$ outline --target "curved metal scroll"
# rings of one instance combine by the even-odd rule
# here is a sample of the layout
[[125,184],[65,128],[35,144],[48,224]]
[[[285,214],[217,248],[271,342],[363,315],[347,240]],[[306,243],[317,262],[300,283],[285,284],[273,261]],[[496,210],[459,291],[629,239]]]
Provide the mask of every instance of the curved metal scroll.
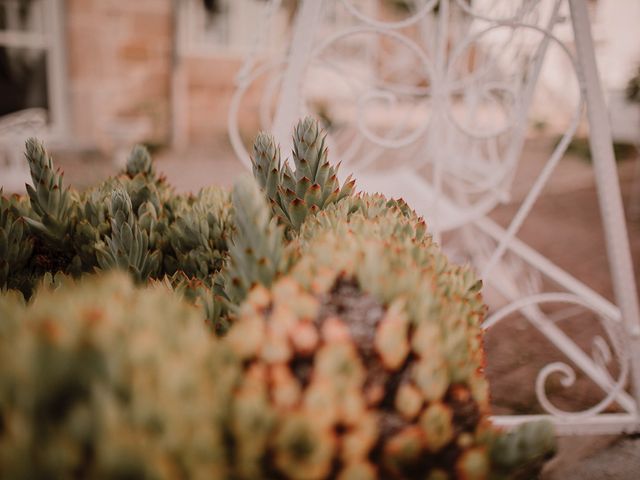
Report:
[[[327,121],[331,151],[359,181],[360,188],[403,196],[428,220],[437,240],[441,232],[455,232],[465,256],[475,264],[485,281],[508,301],[485,322],[487,329],[518,311],[550,340],[569,361],[550,363],[539,372],[535,386],[538,402],[563,432],[611,432],[640,431],[640,352],[640,323],[634,282],[624,261],[630,259],[624,224],[620,222],[619,189],[612,187],[612,158],[605,147],[610,138],[602,124],[602,107],[584,1],[576,0],[414,0],[414,9],[401,17],[379,6],[383,2],[350,0],[302,0],[288,51],[259,63],[251,56],[240,76],[229,114],[229,134],[237,156],[249,166],[249,155],[239,135],[238,120],[243,97],[255,84],[265,85],[259,109],[261,128],[274,131],[285,150],[293,123],[302,115],[313,114]],[[608,237],[619,308],[518,240],[517,234],[582,122],[586,105],[590,118],[596,168],[603,179],[600,189],[605,229],[616,231]],[[575,94],[563,134],[505,230],[491,221],[487,215],[509,196],[522,149],[539,79],[550,51],[566,65],[567,79],[573,79]],[[569,303],[597,313],[607,338],[594,336],[591,353],[584,352],[540,307],[549,302]],[[604,399],[580,412],[563,411],[548,397],[545,385],[551,375],[560,375],[563,387],[574,383],[576,366],[605,391]],[[559,29],[568,27],[569,6],[578,56],[559,35]],[[542,281],[536,280],[541,274],[566,292],[540,293]],[[509,426],[533,418],[529,416],[497,417],[498,424]],[[602,413],[613,401],[623,408],[623,414]],[[616,379],[607,370],[615,359],[619,370]],[[267,15],[280,4],[273,1],[265,6]],[[521,275],[524,264],[537,275]],[[631,380],[633,394],[626,391]]]

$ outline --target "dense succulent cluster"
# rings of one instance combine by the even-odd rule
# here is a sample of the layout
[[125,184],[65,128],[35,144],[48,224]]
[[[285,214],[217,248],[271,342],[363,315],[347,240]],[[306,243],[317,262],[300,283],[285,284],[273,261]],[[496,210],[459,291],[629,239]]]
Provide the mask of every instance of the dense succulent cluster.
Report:
[[[60,272],[76,276],[98,270],[121,269],[129,272],[138,283],[164,278],[180,291],[188,290],[195,299],[211,306],[215,300],[212,290],[215,275],[220,271],[227,255],[229,237],[232,229],[231,204],[228,192],[216,187],[205,188],[195,195],[182,195],[174,193],[163,177],[156,175],[149,154],[143,146],[134,148],[122,173],[87,191],[77,192],[64,186],[62,173],[54,168],[51,158],[37,140],[31,139],[27,142],[26,157],[30,168],[33,185],[27,185],[28,198],[5,197],[0,190],[0,289],[18,289],[28,298],[42,275]],[[213,322],[219,319],[223,307],[207,309]]]
[[[1,199],[0,213],[0,283],[29,292],[40,278],[41,290],[29,306],[8,293],[0,301],[0,337],[0,466],[0,476],[31,478],[44,476],[190,478],[358,479],[379,478],[527,478],[529,467],[553,449],[553,435],[548,424],[530,424],[507,434],[493,429],[489,422],[489,392],[484,370],[481,322],[486,311],[480,293],[481,283],[469,268],[451,265],[428,234],[426,224],[406,203],[379,195],[355,194],[353,180],[338,184],[336,167],[329,165],[323,136],[312,119],[304,119],[294,131],[293,171],[269,135],[259,134],[254,147],[253,168],[257,182],[244,177],[229,194],[210,187],[193,196],[176,195],[156,173],[145,149],[134,148],[123,174],[83,194],[66,189],[41,145],[30,141],[27,152],[34,182],[27,199]],[[127,270],[138,286],[136,290],[119,276],[82,281],[79,287],[66,275],[109,269]],[[203,315],[228,335],[216,340],[201,324]],[[202,306],[205,314],[182,302],[177,296]]]
[[227,371],[219,350],[212,347],[212,339],[204,333],[198,310],[176,298],[160,287],[137,290],[126,276],[111,274],[96,278],[85,278],[79,286],[67,278],[65,285],[52,292],[43,289],[28,308],[15,296],[0,296],[0,382],[0,477],[9,479],[68,478],[223,478],[220,468],[222,433],[215,425],[225,400],[212,401],[218,383],[234,370],[231,365]]
[[[553,435],[547,424],[535,425],[512,435],[508,443],[488,425],[489,393],[484,373],[480,323],[484,312],[477,279],[468,269],[451,266],[425,233],[424,222],[395,201],[391,204],[379,196],[362,196],[359,209],[347,217],[337,214],[352,201],[320,214],[303,228],[309,237],[301,244],[302,255],[289,274],[276,281],[271,289],[257,287],[250,294],[226,340],[245,365],[244,381],[235,391],[238,418],[230,419],[236,444],[242,447],[242,478],[361,478],[499,478],[526,462],[544,456],[553,443]],[[506,461],[505,446],[513,446]]]
[[[545,455],[553,445],[553,435],[546,424],[530,424],[507,434],[493,430],[487,422],[487,386],[477,365],[482,351],[470,341],[466,362],[460,363],[459,344],[443,340],[456,334],[448,329],[477,330],[474,322],[451,327],[442,319],[458,310],[455,299],[460,294],[470,302],[470,309],[481,312],[472,278],[462,279],[450,290],[430,272],[439,265],[443,273],[460,274],[459,270],[437,260],[425,267],[422,278],[431,282],[386,306],[370,289],[383,280],[379,275],[394,269],[392,253],[384,253],[384,241],[363,241],[361,235],[378,227],[360,227],[343,242],[332,232],[320,234],[291,273],[277,280],[269,290],[259,285],[251,290],[229,335],[219,340],[206,334],[197,309],[181,302],[160,286],[137,291],[122,274],[83,279],[78,286],[68,278],[50,279],[29,307],[17,296],[0,296],[0,415],[4,422],[0,437],[0,475],[4,478],[238,478],[339,479],[402,478],[514,478],[511,474]],[[432,317],[415,319],[408,306],[419,292],[431,297],[422,304],[432,306]],[[398,254],[407,262],[413,262],[409,240]],[[324,257],[337,247],[338,265]],[[362,264],[350,261],[352,253],[364,260]],[[374,268],[373,256],[382,260]]]
[[15,197],[7,198],[2,195],[2,190],[0,187],[0,286],[7,285],[10,275],[24,269],[32,254],[34,241],[30,236],[28,227],[23,216],[25,208],[24,202]]

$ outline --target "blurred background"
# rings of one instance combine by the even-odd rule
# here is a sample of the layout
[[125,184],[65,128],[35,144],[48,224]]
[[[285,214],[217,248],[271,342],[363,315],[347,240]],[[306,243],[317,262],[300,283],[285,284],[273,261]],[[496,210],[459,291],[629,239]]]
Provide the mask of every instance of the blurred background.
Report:
[[[265,0],[0,0],[0,166],[0,176],[6,170],[17,144],[22,144],[25,130],[44,138],[51,149],[99,160],[104,168],[134,144],[142,142],[168,156],[188,152],[217,161],[229,152],[227,140],[227,114],[236,76],[246,58],[285,48],[297,0],[284,0],[272,19],[265,38],[257,39],[257,32],[265,18]],[[633,0],[591,0],[590,4],[600,69],[610,106],[617,141],[630,144],[640,139],[640,108],[625,98],[625,90],[640,64],[640,2]],[[557,135],[563,106],[570,108],[574,91],[568,83],[561,61],[552,59],[546,64],[530,121],[532,134]],[[365,9],[374,4],[389,17],[416,7],[420,0],[362,0],[353,2]],[[257,99],[249,95],[240,116],[239,127],[243,137],[251,138],[257,129],[256,112]],[[349,22],[347,13],[334,6],[325,12],[329,23]],[[319,114],[331,111],[331,86],[325,84],[325,99],[317,103]]]

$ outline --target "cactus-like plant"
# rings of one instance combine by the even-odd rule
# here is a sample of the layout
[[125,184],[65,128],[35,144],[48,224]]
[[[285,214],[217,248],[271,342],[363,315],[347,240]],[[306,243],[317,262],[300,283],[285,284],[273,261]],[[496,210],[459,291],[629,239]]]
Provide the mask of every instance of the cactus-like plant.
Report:
[[62,289],[40,291],[32,305],[26,307],[18,300],[5,296],[0,298],[0,416],[0,477],[15,479],[55,478],[226,478],[223,431],[217,425],[228,409],[228,378],[238,370],[203,329],[198,310],[178,300],[160,286],[138,291],[124,274],[111,274],[98,278],[85,278],[78,286],[67,282]]
[[[97,250],[97,257],[99,265],[104,269],[119,268],[130,272],[138,282],[157,276],[161,262],[161,252],[157,250],[149,251],[149,237],[146,231],[141,229],[133,213],[131,201],[127,192],[121,189],[116,189],[112,194],[110,206],[111,226],[111,235],[106,237],[106,245],[98,245]],[[148,202],[149,208],[153,212],[154,206]]]
[[[436,478],[496,478],[548,453],[554,444],[547,423],[513,435],[524,446],[507,453],[503,434],[488,427],[489,399],[482,348],[480,323],[485,309],[478,291],[479,283],[470,270],[450,265],[425,231],[424,222],[398,203],[380,212],[377,207],[384,201],[378,196],[363,196],[358,210],[340,204],[319,214],[301,229],[306,238],[299,246],[302,255],[288,275],[280,277],[269,290],[257,285],[241,306],[237,320],[225,339],[247,368],[242,381],[236,388],[236,401],[251,397],[251,416],[268,432],[253,436],[243,430],[230,429],[235,443],[251,454],[241,457],[240,477],[333,478]],[[229,423],[242,422],[248,410],[233,411]],[[339,211],[353,212],[340,218]]]
[[[31,138],[27,143],[27,157],[34,186],[27,185],[28,201],[3,198],[0,204],[0,288],[18,288],[27,298],[42,275],[60,272],[76,276],[99,269],[119,268],[130,272],[137,282],[167,277],[198,279],[209,289],[213,287],[214,275],[221,269],[226,257],[227,240],[233,227],[229,193],[214,187],[204,189],[194,196],[174,194],[163,177],[156,175],[150,156],[144,147],[135,147],[128,159],[125,170],[116,178],[110,179],[84,192],[77,192],[64,186],[62,173],[54,169],[53,162],[41,143]],[[207,300],[207,312],[214,316],[221,309]]]
[[[0,203],[0,238],[24,238],[15,226],[21,215],[29,215],[34,251],[10,246],[11,260],[44,279],[33,304],[27,307],[18,299],[0,299],[0,356],[0,474],[17,478],[91,476],[321,479],[328,478],[508,478],[512,473],[522,476],[554,447],[549,424],[530,425],[508,434],[493,429],[488,422],[489,398],[480,325],[485,311],[478,280],[469,268],[451,265],[427,233],[426,223],[401,200],[389,200],[380,195],[352,194],[352,180],[340,187],[317,125],[308,118],[295,127],[294,172],[281,159],[271,137],[258,136],[253,163],[257,183],[243,178],[230,195],[206,188],[196,196],[176,196],[154,172],[146,151],[136,148],[124,174],[87,193],[56,196],[62,185],[58,176],[30,194],[40,207],[30,214],[27,204]],[[79,288],[55,271],[85,272],[95,267],[128,270],[137,281],[152,280],[151,292],[140,292],[118,276],[100,282],[85,280]],[[64,268],[35,270],[38,245],[47,242],[63,253]],[[181,297],[199,305],[218,331],[230,330],[224,338],[215,341],[193,320],[196,310],[171,297]],[[53,171],[40,153],[32,170]]]
[[237,306],[244,300],[248,291],[258,283],[269,287],[276,276],[284,271],[286,266],[283,251],[283,230],[271,216],[269,208],[254,180],[248,177],[244,177],[234,185],[232,196],[235,228],[229,247],[228,268],[224,269],[220,275],[225,295],[232,305]]
[[317,121],[309,116],[296,125],[294,132],[294,148],[292,153],[295,170],[292,171],[287,161],[282,162],[279,149],[272,136],[264,133],[259,134],[254,144],[252,162],[254,175],[269,199],[275,213],[286,226],[297,231],[309,213],[314,213],[339,200],[350,195],[354,191],[355,181],[348,177],[341,187],[337,176],[337,168],[330,164],[328,158],[328,150],[325,143],[325,136],[320,130]]
[[33,253],[33,239],[28,234],[28,228],[22,214],[18,199],[14,197],[10,198],[5,197],[0,187],[0,290],[10,287],[17,286],[9,282],[11,274],[22,271]]
[[34,138],[30,138],[26,144],[26,155],[29,165],[33,186],[27,184],[26,188],[31,202],[31,216],[24,217],[30,226],[40,233],[54,246],[60,249],[67,240],[72,224],[72,218],[74,207],[69,189],[63,185],[63,175],[61,171],[54,170],[52,160],[41,143]]

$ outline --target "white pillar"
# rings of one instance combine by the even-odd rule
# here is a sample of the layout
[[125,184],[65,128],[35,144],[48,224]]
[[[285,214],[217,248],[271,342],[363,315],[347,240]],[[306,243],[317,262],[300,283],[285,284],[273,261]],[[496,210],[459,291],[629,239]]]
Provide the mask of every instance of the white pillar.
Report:
[[636,287],[620,189],[617,173],[607,110],[601,88],[595,57],[586,2],[582,0],[569,0],[578,58],[586,101],[590,133],[589,137],[599,201],[612,280],[616,299],[628,334],[633,393],[637,403],[640,407],[640,313],[636,291]]
[[288,155],[292,144],[292,129],[300,114],[301,90],[304,73],[309,64],[316,32],[321,22],[324,0],[303,0],[298,8],[288,54],[288,61],[281,86],[280,97],[272,128],[273,135],[280,146],[284,156]]

